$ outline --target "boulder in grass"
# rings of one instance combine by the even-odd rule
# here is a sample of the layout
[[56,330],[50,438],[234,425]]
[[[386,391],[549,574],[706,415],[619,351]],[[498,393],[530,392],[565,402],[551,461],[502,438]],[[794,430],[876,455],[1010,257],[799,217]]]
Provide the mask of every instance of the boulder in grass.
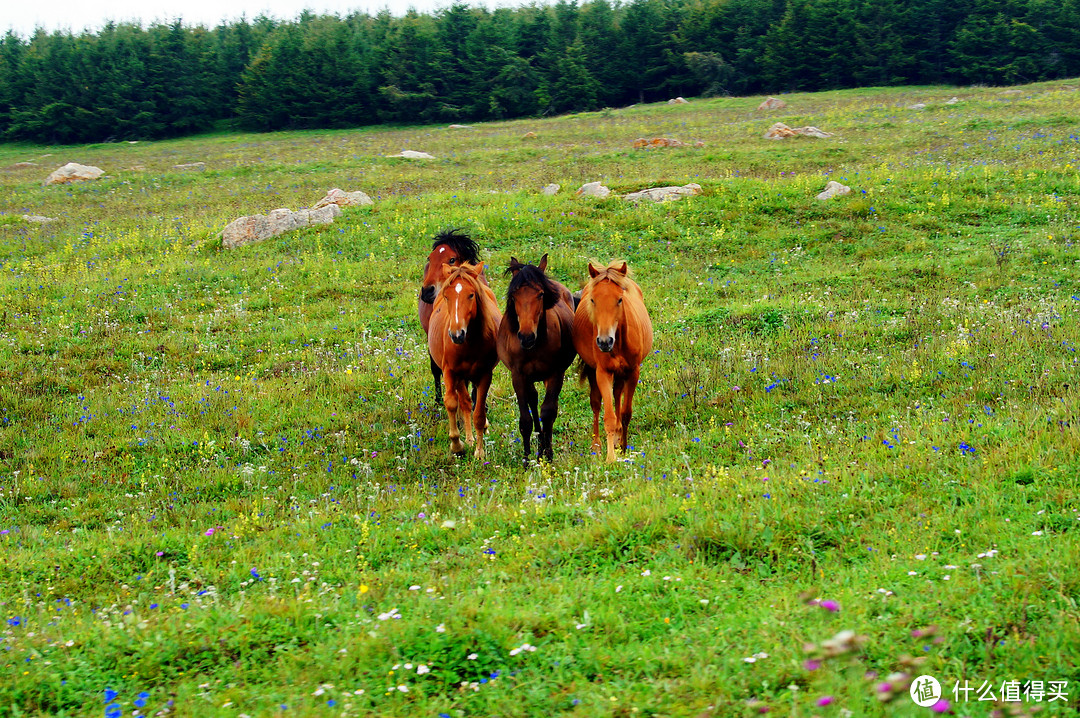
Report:
[[690,102],[684,98],[680,96],[668,100],[667,104],[671,105],[678,104],[687,104]]
[[907,109],[912,110],[920,110],[925,109],[927,105],[924,103],[917,103],[907,106]]
[[193,171],[205,171],[206,167],[206,163],[201,161],[197,162],[180,164],[173,165],[174,170],[175,169]]
[[410,159],[437,159],[432,155],[425,152],[409,150],[404,150],[400,153],[395,155],[389,155],[389,157],[405,158]]
[[801,136],[820,138],[824,138],[833,137],[832,133],[828,133],[813,126],[809,126],[792,128],[781,122],[775,122],[763,136],[767,139],[779,140]]
[[702,188],[697,183],[692,183],[682,186],[669,186],[646,189],[624,195],[623,199],[636,203],[642,200],[646,200],[655,202],[674,201],[687,197],[701,194]]
[[589,197],[606,198],[611,194],[611,190],[600,182],[597,181],[584,184],[576,191],[575,195],[579,197]]
[[553,196],[557,194],[562,187],[556,183],[552,183],[545,186],[542,191],[542,194],[549,196]]
[[31,215],[25,214],[21,216],[24,221],[39,224],[46,224],[58,221],[57,218],[38,215]]
[[460,124],[452,124],[448,125],[448,129],[468,129],[472,128],[472,126]]
[[836,181],[829,181],[823,191],[816,196],[816,199],[821,200],[827,200],[833,198],[831,197],[846,195],[851,192],[851,188]]
[[285,208],[272,210],[268,215],[257,215],[241,217],[228,224],[222,232],[222,243],[224,248],[230,249],[261,241],[286,232],[309,226],[329,224],[342,213],[340,207],[334,203],[321,208],[293,211]]
[[23,169],[37,167],[37,163],[33,162],[26,161],[24,162],[17,162],[12,165],[9,169]]
[[361,191],[346,192],[338,188],[333,188],[327,192],[326,196],[319,200],[313,207],[313,209],[319,209],[332,204],[340,207],[351,206],[364,206],[374,204],[372,199],[365,193]]
[[760,104],[756,109],[760,111],[764,110],[781,109],[786,107],[787,103],[781,99],[770,96]]
[[67,164],[51,173],[45,181],[45,185],[60,184],[64,184],[74,182],[100,179],[104,174],[104,170],[97,167],[84,165],[72,162]]

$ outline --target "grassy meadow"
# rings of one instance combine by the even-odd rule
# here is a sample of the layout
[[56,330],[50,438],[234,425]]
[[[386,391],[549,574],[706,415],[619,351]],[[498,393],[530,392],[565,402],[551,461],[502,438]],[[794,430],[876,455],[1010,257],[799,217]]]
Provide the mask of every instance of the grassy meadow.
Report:
[[[1080,703],[1080,99],[1075,81],[1010,88],[881,88],[784,96],[787,109],[757,112],[761,97],[702,99],[468,128],[419,127],[200,136],[182,140],[65,147],[0,145],[0,716],[748,716],[934,716],[907,695],[911,677],[936,676],[953,715],[1074,715]],[[588,389],[568,380],[556,425],[553,464],[523,463],[510,375],[500,366],[492,388],[486,462],[450,456],[445,414],[434,400],[415,293],[433,233],[461,226],[478,240],[500,299],[510,256],[534,262],[547,251],[552,275],[577,290],[590,260],[626,259],[643,288],[656,333],[653,357],[644,366],[625,460],[609,465],[590,451]],[[331,187],[368,192],[375,205],[348,209],[334,222],[225,252],[216,234],[236,216],[312,205]],[[702,195],[660,205],[574,197],[578,185],[599,179],[617,193],[696,181]],[[44,176],[69,160],[106,169],[104,180],[44,187]],[[830,139],[763,140],[774,120],[836,133]],[[638,136],[705,142],[704,148],[631,149]],[[829,179],[853,188],[846,197],[815,201]],[[433,162],[387,158],[405,148],[433,153]],[[173,168],[205,161],[204,172]]]

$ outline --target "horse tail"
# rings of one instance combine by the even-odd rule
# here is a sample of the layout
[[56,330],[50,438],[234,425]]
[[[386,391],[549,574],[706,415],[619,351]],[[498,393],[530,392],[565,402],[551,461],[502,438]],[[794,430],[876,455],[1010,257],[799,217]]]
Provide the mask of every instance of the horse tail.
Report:
[[595,367],[589,366],[579,354],[576,360],[578,364],[578,379],[580,384],[590,382],[594,379],[596,371]]

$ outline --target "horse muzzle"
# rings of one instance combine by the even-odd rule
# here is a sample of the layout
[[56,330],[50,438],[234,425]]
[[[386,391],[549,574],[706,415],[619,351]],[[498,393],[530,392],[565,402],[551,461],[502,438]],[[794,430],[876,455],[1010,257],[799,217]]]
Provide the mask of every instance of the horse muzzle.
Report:
[[460,345],[464,343],[466,338],[466,330],[463,329],[458,331],[448,331],[449,337],[454,344]]
[[530,349],[535,346],[537,338],[535,333],[529,333],[527,334],[519,332],[517,336],[521,345],[525,349]]
[[601,351],[607,353],[612,351],[615,341],[614,335],[609,337],[597,337],[596,344]]
[[433,285],[427,285],[422,287],[419,296],[421,301],[428,304],[433,304],[436,297],[436,287]]

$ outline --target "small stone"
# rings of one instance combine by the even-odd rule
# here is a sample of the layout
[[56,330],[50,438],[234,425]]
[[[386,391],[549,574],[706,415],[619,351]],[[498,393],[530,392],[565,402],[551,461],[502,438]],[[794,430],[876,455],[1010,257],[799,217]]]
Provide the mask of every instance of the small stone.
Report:
[[548,196],[553,196],[557,194],[561,188],[560,184],[555,183],[551,183],[544,187],[541,193]]

